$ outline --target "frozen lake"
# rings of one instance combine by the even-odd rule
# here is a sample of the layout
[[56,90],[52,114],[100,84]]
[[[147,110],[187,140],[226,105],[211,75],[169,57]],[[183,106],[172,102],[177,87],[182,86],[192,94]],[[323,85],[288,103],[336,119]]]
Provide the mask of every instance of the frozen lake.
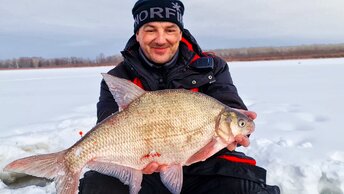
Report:
[[[344,142],[341,137],[344,133],[343,124],[339,122],[344,116],[344,89],[344,58],[332,59],[293,60],[275,61],[239,62],[229,63],[231,74],[240,94],[250,109],[259,113],[256,122],[256,130],[251,137],[251,144],[249,148],[239,148],[257,160],[257,164],[268,170],[268,184],[279,185],[283,194],[313,194],[317,193],[326,194],[330,193],[337,194],[344,194]],[[100,73],[109,71],[112,67],[93,67],[86,68],[51,69],[33,70],[0,71],[0,179],[8,179],[8,174],[3,172],[2,168],[8,163],[15,159],[33,154],[55,152],[68,147],[80,138],[79,131],[88,131],[96,122],[96,104],[98,100],[101,77]],[[0,181],[0,193],[13,194],[26,193],[30,194],[43,193],[54,193],[54,184],[49,184],[44,187],[33,186],[16,189],[9,188]]]

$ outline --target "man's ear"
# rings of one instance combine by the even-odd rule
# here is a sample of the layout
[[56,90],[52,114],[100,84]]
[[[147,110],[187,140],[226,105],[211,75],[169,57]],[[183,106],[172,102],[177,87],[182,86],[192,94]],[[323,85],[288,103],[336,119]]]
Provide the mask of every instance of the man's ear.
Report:
[[180,32],[180,41],[181,41],[183,36],[183,32],[181,30]]
[[139,30],[135,33],[136,37],[136,41],[138,41],[138,38]]

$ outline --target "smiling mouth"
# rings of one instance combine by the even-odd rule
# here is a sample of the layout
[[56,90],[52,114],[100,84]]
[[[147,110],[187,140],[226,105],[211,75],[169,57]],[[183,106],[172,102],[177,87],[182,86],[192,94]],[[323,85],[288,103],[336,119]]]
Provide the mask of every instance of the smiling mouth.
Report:
[[167,49],[167,47],[151,47],[154,49],[162,50],[163,49]]
[[157,47],[153,48],[154,51],[159,54],[164,54],[167,50],[167,48],[164,48]]

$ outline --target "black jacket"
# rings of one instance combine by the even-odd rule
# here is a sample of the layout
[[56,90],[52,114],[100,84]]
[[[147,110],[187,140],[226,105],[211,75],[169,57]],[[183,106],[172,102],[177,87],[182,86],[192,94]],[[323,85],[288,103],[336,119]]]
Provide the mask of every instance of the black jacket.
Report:
[[[179,88],[190,89],[197,88],[199,92],[204,93],[217,99],[230,107],[242,109],[247,109],[242,100],[239,96],[237,90],[232,81],[227,63],[219,57],[202,52],[196,41],[188,31],[184,29],[183,34],[183,41],[181,41],[179,48],[179,56],[175,65],[166,67],[159,68],[151,67],[141,60],[139,53],[139,45],[134,36],[129,40],[122,54],[125,60],[107,73],[130,80],[139,79],[145,90],[150,91]],[[229,176],[251,180],[260,183],[265,183],[265,170],[257,166],[248,164],[242,161],[256,162],[251,158],[246,156],[242,153],[236,152],[231,152],[226,149],[224,149],[204,162],[200,162],[184,168],[184,174],[201,174],[208,175],[215,174]],[[101,83],[101,88],[99,101],[97,106],[98,123],[119,109],[104,80]],[[229,161],[218,157],[223,155],[227,155],[240,160]]]

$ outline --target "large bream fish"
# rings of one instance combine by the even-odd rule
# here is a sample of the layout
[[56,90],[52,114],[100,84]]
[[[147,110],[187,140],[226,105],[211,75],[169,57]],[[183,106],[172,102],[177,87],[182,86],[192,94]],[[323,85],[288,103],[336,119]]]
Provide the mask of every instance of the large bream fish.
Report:
[[180,193],[183,179],[182,166],[192,164],[206,159],[233,142],[236,135],[246,135],[252,133],[254,129],[254,122],[245,115],[204,94],[181,89],[146,92],[129,81],[112,76],[108,74],[102,75],[121,110],[98,124],[76,143],[71,147],[61,152],[32,156],[17,160],[7,165],[3,170],[14,172],[23,173],[39,177],[43,177],[54,180],[58,194],[76,194],[78,189],[80,175],[84,167],[97,171],[104,174],[116,177],[129,186],[130,194],[137,194],[141,188],[142,176],[142,171],[150,162],[156,162],[169,166],[164,171],[160,172],[162,183],[173,193]]

